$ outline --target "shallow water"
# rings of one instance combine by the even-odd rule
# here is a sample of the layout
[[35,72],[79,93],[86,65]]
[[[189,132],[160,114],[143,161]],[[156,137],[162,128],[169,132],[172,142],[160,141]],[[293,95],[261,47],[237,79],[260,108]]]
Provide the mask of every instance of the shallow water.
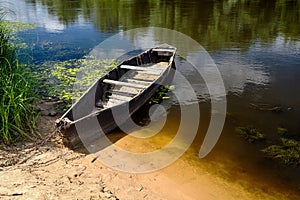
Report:
[[[300,2],[279,0],[269,1],[195,0],[185,1],[181,0],[167,1],[129,0],[123,1],[101,0],[97,1],[89,0],[78,1],[16,0],[11,0],[10,3],[1,3],[13,10],[15,14],[11,14],[7,16],[9,20],[36,24],[35,28],[19,34],[22,41],[26,42],[30,48],[21,55],[28,55],[32,58],[33,62],[38,64],[46,61],[76,59],[88,54],[94,47],[112,35],[136,28],[145,27],[146,33],[137,35],[130,35],[132,44],[137,40],[149,44],[160,43],[168,41],[168,36],[157,33],[150,27],[161,27],[171,29],[186,34],[204,47],[217,65],[224,81],[227,95],[227,116],[225,125],[215,149],[203,160],[208,163],[221,163],[232,177],[238,179],[246,179],[261,187],[268,185],[283,193],[287,193],[291,187],[294,193],[300,188],[300,167],[283,166],[277,162],[266,159],[260,150],[271,144],[278,143],[280,136],[277,132],[277,127],[286,127],[294,138],[300,140],[300,127],[299,123],[300,105],[300,33]],[[188,62],[178,56],[176,60],[177,69],[188,79],[196,93],[200,107],[201,115],[200,124],[196,138],[190,148],[188,159],[192,162],[203,162],[197,155],[208,127],[210,114],[210,103],[208,91],[202,78]],[[180,108],[173,96],[164,102],[170,107],[166,125],[163,132],[171,138],[176,130],[175,126],[180,118]],[[235,128],[241,126],[252,126],[268,136],[266,142],[248,143],[236,134]],[[262,103],[272,105],[281,105],[285,111],[280,113],[261,111],[251,108],[251,103]],[[177,48],[190,55],[198,54],[197,50],[179,42]],[[155,140],[155,144],[161,147],[160,140]]]

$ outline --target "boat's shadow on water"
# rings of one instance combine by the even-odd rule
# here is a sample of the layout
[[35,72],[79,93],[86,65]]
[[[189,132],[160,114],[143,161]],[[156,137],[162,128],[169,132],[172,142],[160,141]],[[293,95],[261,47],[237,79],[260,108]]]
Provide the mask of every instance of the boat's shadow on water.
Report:
[[[75,151],[86,154],[91,154],[99,152],[104,149],[116,143],[123,138],[134,133],[139,132],[139,130],[144,130],[145,134],[150,134],[144,129],[147,129],[149,125],[153,123],[161,127],[161,124],[164,113],[157,112],[156,117],[155,118],[152,112],[152,118],[151,120],[150,113],[151,108],[155,108],[156,105],[163,103],[166,107],[170,108],[172,104],[172,100],[167,103],[163,100],[163,96],[157,95],[162,92],[158,89],[150,98],[149,100],[130,116],[129,116],[128,120],[124,122],[121,126],[127,131],[125,132],[120,128],[118,126],[113,130],[109,132],[104,135],[100,130],[94,130],[98,133],[92,134],[92,137],[85,140],[85,136],[83,134],[81,141],[82,145],[77,148],[73,149]],[[169,91],[168,87],[164,87],[173,84],[175,73],[176,70],[171,70],[169,74],[161,85],[165,91],[166,96]],[[100,127],[105,126],[105,124],[101,124],[102,122],[97,120]],[[160,132],[159,131],[152,127],[150,132],[156,131]],[[156,101],[155,103],[151,102],[152,97]],[[90,127],[86,127],[89,129]],[[85,129],[79,128],[83,130]]]
[[[111,145],[113,145],[123,138],[127,136],[131,133],[142,129],[148,125],[151,121],[149,114],[150,104],[149,105],[148,103],[144,105],[131,116],[129,120],[122,125],[126,127],[126,133],[124,132],[118,127],[113,130],[105,135],[99,134],[91,141],[90,142],[82,141],[82,146],[72,150],[85,154],[89,154],[96,153],[110,146]],[[131,124],[133,120],[133,122],[137,125],[136,126],[132,126],[128,125],[128,126],[125,124]]]

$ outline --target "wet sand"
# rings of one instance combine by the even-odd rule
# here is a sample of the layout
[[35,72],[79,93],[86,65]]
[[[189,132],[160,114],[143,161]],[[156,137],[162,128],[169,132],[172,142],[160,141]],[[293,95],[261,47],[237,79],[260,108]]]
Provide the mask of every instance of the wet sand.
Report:
[[[133,174],[117,171],[107,167],[97,160],[93,154],[87,155],[69,150],[62,145],[61,139],[57,137],[34,152],[33,156],[24,163],[0,167],[0,198],[3,199],[106,199],[170,199],[174,200],[191,199],[203,199],[207,200],[214,199],[289,199],[278,193],[270,190],[266,192],[243,180],[231,180],[222,167],[215,164],[204,162],[196,165],[189,161],[189,156],[194,152],[188,152],[173,164],[167,167],[155,172],[143,174]],[[136,143],[131,136],[125,136],[114,143],[120,147],[125,146],[137,147]],[[42,131],[50,131],[49,127],[53,122],[55,118],[47,117],[42,124]],[[8,159],[12,159],[9,153],[1,150],[0,154],[2,158],[1,163]],[[27,149],[10,154],[15,158]]]

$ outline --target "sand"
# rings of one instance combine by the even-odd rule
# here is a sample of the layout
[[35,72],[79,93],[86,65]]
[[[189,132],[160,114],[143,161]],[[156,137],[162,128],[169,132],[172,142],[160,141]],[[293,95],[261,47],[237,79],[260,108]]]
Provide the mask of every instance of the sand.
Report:
[[[152,199],[189,200],[201,199],[208,200],[223,199],[227,200],[236,199],[286,199],[278,193],[268,191],[268,193],[242,180],[231,180],[222,175],[203,163],[203,168],[195,167],[185,159],[180,159],[168,167],[151,173],[141,174],[133,174],[117,171],[105,166],[98,160],[92,154],[88,155],[73,151],[63,146],[60,136],[57,136],[39,148],[33,150],[27,142],[22,148],[10,148],[9,151],[5,150],[0,150],[0,199],[113,199],[127,199],[125,200],[145,199],[154,200]],[[54,128],[53,126],[55,117],[42,117],[41,122],[39,124],[39,130],[44,134],[51,133]],[[125,137],[117,141],[121,147],[124,142],[131,142]]]

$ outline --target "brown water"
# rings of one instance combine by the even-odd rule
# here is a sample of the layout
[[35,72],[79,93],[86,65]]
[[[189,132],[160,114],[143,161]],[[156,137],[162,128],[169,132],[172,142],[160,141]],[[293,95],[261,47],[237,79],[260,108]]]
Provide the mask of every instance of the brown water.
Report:
[[[25,53],[30,55],[36,63],[52,60],[65,60],[73,58],[79,58],[86,54],[97,44],[115,33],[141,27],[163,27],[181,32],[191,37],[199,43],[208,51],[220,70],[226,88],[227,96],[228,114],[221,137],[213,151],[203,160],[199,160],[198,153],[208,126],[210,113],[209,95],[201,77],[197,76],[193,68],[184,60],[177,58],[176,63],[180,72],[185,75],[192,84],[197,94],[201,111],[201,120],[197,136],[185,157],[193,164],[206,162],[207,165],[216,163],[229,174],[232,179],[245,179],[265,190],[267,186],[287,195],[291,191],[296,194],[300,187],[300,167],[286,166],[266,158],[260,150],[272,144],[279,143],[280,136],[277,132],[277,127],[286,127],[289,131],[288,137],[300,140],[300,126],[299,122],[300,108],[300,1],[294,0],[191,0],[187,1],[179,0],[128,0],[124,1],[104,0],[91,0],[71,1],[57,0],[53,1],[43,0],[13,0],[7,5],[15,11],[15,15],[8,16],[11,20],[25,22],[36,23],[36,28],[20,34],[21,39],[29,45],[29,51]],[[235,128],[240,126],[253,126],[267,136],[266,142],[249,143],[237,135]],[[172,98],[166,102],[172,105],[169,111],[168,122],[164,128],[165,132],[171,139],[180,115],[179,107]],[[251,103],[262,103],[272,105],[281,105],[284,111],[279,113],[267,111],[261,111],[251,108]],[[164,42],[160,35],[154,35],[143,39],[158,42]],[[158,147],[162,145],[157,138],[153,142]],[[189,51],[189,47],[183,44],[179,48]]]

